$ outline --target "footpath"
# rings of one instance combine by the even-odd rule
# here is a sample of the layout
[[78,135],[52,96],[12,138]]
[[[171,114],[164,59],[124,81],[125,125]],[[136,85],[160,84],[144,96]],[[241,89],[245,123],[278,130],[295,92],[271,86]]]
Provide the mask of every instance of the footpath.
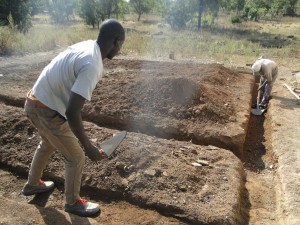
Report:
[[283,84],[286,84],[293,89],[294,88],[300,85],[300,84],[296,84],[295,75],[297,71],[293,71],[280,65],[280,76],[276,82],[273,89],[273,96],[266,117],[266,123],[265,132],[269,132],[268,136],[271,140],[266,140],[278,161],[277,169],[279,190],[277,194],[277,206],[279,218],[278,224],[287,225],[300,225],[300,103],[297,99]]

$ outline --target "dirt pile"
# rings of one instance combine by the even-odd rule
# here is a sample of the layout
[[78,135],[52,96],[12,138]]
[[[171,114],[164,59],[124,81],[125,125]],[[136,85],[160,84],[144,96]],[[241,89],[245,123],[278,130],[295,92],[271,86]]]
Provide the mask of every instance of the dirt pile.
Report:
[[[136,133],[129,133],[121,144],[114,156],[110,159],[103,159],[98,165],[87,160],[83,177],[83,186],[98,195],[117,200],[122,199],[142,207],[156,209],[162,214],[174,216],[190,223],[217,224],[242,224],[244,220],[241,211],[244,191],[244,176],[242,164],[231,152],[212,146],[201,146],[183,142],[161,139]],[[40,140],[38,135],[34,129],[24,117],[22,109],[1,105],[2,110],[0,127],[2,132],[0,139],[1,147],[1,163],[12,168],[19,173],[27,174],[34,150]],[[54,154],[46,171],[46,176],[50,177],[58,183],[63,184],[63,163],[61,154]],[[116,131],[98,127],[90,123],[85,123],[86,131],[95,142],[100,142],[110,136]]]
[[[254,79],[247,72],[238,72],[218,64],[177,63],[133,60],[114,60],[105,62],[105,73],[104,77],[97,86],[94,92],[92,101],[86,104],[83,111],[83,118],[100,126],[102,126],[143,133],[154,136],[169,139],[173,138],[178,140],[191,141],[196,144],[213,145],[231,150],[238,156],[242,156],[243,149],[249,117],[249,111],[252,99],[251,94],[254,83]],[[1,85],[0,98],[7,104],[22,107],[26,92],[31,88],[46,62],[39,62],[26,73],[22,72],[24,68],[18,68],[12,73],[12,67],[8,66],[3,69],[4,75],[1,79]]]
[[197,144],[210,144],[233,151],[236,155],[241,156],[248,122],[252,88],[255,80],[248,74],[235,71],[218,64],[205,64],[181,63],[123,60],[115,60],[107,63],[107,72],[104,78],[96,88],[92,101],[85,106],[83,115],[86,119],[99,125],[140,132],[150,135],[164,138],[191,141]]
[[[153,209],[164,215],[168,215],[190,224],[246,224],[249,218],[247,196],[245,189],[245,176],[242,163],[236,156],[242,155],[244,141],[246,137],[251,99],[251,92],[254,81],[249,74],[226,68],[218,64],[207,64],[160,62],[132,60],[105,61],[106,73],[94,91],[92,101],[86,104],[83,111],[85,129],[92,140],[97,143],[109,137],[118,130],[128,130],[128,135],[112,158],[103,160],[97,164],[87,161],[83,176],[83,189],[94,198],[104,201],[108,199],[118,201],[123,200],[142,208]],[[1,105],[0,134],[1,151],[0,165],[26,177],[35,148],[39,141],[38,134],[25,117],[22,108],[26,92],[31,88],[46,62],[38,62],[29,73],[22,68],[16,68],[15,72],[10,74],[12,68],[8,66],[4,68],[4,75],[0,80],[2,88],[0,92]],[[45,178],[52,178],[58,185],[63,185],[63,163],[61,154],[54,154],[45,172]]]

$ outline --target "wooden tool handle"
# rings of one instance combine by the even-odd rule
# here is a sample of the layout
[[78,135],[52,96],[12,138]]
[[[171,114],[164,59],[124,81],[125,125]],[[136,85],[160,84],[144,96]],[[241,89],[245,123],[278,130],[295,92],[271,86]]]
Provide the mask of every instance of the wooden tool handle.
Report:
[[297,99],[300,99],[299,95],[297,95],[285,82],[284,85]]

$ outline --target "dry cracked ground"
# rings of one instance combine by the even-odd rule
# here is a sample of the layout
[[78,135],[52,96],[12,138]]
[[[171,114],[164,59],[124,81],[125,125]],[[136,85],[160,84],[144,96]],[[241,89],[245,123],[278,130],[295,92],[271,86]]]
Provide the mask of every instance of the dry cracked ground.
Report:
[[257,82],[251,75],[249,68],[228,68],[219,64],[202,64],[193,62],[137,60],[122,58],[104,62],[105,74],[94,91],[92,101],[86,104],[82,113],[85,129],[91,140],[97,144],[121,130],[127,130],[126,137],[112,157],[104,159],[97,163],[91,162],[87,157],[82,180],[82,196],[100,203],[102,213],[92,218],[80,218],[63,211],[64,168],[62,156],[59,152],[53,155],[45,171],[43,179],[52,179],[57,187],[53,192],[26,198],[19,193],[25,182],[34,151],[40,139],[38,133],[25,117],[23,108],[26,92],[31,88],[44,66],[48,64],[56,52],[50,52],[19,57],[1,58],[0,77],[0,144],[0,201],[0,221],[0,225],[51,224],[184,224],[277,224],[274,213],[277,209],[276,202],[276,159],[268,150],[266,140],[268,135],[264,128],[265,116],[255,117],[250,115],[251,104],[255,99]]

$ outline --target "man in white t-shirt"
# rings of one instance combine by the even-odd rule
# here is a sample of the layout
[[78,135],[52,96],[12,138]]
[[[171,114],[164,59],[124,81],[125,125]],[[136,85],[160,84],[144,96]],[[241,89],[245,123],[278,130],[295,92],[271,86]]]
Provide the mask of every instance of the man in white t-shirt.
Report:
[[53,181],[41,181],[42,174],[51,155],[57,150],[61,152],[65,160],[65,211],[82,216],[90,216],[99,212],[100,208],[98,204],[86,201],[79,196],[83,168],[86,154],[91,160],[96,161],[100,159],[103,153],[102,149],[99,149],[91,143],[84,130],[82,122],[81,111],[86,100],[90,101],[94,89],[99,80],[102,78],[103,68],[102,60],[106,58],[111,59],[118,53],[125,39],[125,33],[123,27],[118,21],[110,19],[102,23],[100,27],[100,31],[96,41],[92,40],[85,41],[72,45],[53,59],[43,70],[33,87],[27,95],[25,106],[25,111],[28,118],[37,129],[41,137],[41,141],[36,150],[32,161],[27,182],[23,188],[22,193],[27,196],[51,190],[55,187]]
[[[260,87],[260,99],[258,100],[260,109],[266,109],[268,105],[271,94],[273,84],[275,81],[278,75],[278,68],[277,64],[273,61],[269,59],[265,59],[262,55],[252,66],[253,74],[255,76],[261,76]],[[252,106],[252,108],[256,108],[257,107],[257,103]]]

